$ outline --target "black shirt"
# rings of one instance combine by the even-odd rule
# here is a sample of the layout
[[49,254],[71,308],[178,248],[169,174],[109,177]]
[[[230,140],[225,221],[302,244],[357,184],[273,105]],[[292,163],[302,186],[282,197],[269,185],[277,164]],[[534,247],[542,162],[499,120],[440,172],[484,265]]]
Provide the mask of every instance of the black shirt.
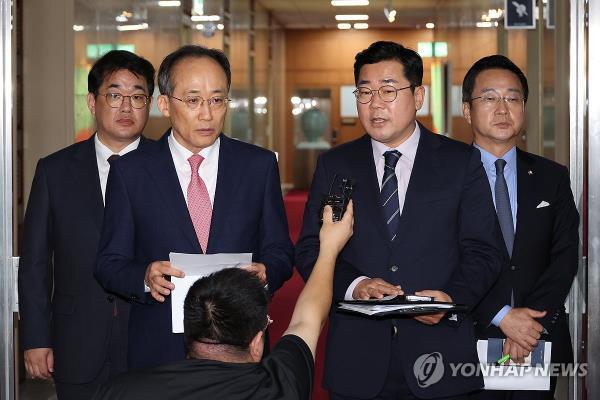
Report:
[[165,400],[169,399],[178,400],[225,399],[229,400],[248,399],[303,399],[310,399],[314,368],[314,362],[310,349],[300,337],[293,335],[285,335],[276,345],[269,355],[265,356],[260,363],[230,363],[211,360],[191,359],[150,369],[132,372],[120,376],[100,387],[93,400],[150,400],[155,399]]

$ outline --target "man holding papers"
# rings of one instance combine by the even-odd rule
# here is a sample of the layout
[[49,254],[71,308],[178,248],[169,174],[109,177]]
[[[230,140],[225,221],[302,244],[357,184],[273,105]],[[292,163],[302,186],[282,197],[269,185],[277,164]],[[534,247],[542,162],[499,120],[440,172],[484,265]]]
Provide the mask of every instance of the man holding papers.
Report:
[[103,386],[96,395],[95,400],[130,400],[255,399],[259,400],[280,399],[310,399],[314,368],[314,356],[319,335],[331,304],[333,272],[337,255],[352,234],[353,212],[351,202],[341,222],[332,222],[332,212],[329,207],[325,210],[323,227],[320,232],[321,249],[311,277],[298,298],[289,327],[269,355],[262,358],[264,331],[271,321],[267,314],[268,298],[259,280],[239,269],[226,269],[197,281],[186,296],[184,311],[185,337],[188,359],[179,362],[145,371],[126,374]]
[[[501,256],[492,201],[478,151],[467,145],[430,132],[415,120],[417,110],[422,106],[424,97],[422,60],[416,52],[394,42],[377,42],[356,55],[354,69],[358,115],[367,134],[356,140],[339,146],[321,155],[318,161],[305,211],[301,235],[297,247],[297,266],[306,279],[310,275],[319,251],[318,230],[320,208],[335,175],[354,180],[355,233],[338,258],[334,281],[334,302],[403,293],[431,296],[437,300],[475,306],[494,282],[501,268]],[[457,398],[484,386],[481,377],[452,377],[449,372],[432,381],[419,379],[423,356],[433,355],[440,368],[450,371],[449,363],[477,362],[472,322],[468,315],[445,315],[441,313],[411,317],[376,319],[347,315],[336,311],[331,314],[328,336],[324,384],[331,392],[331,400],[352,399]]]
[[129,367],[152,366],[185,359],[183,334],[172,334],[170,294],[175,287],[168,276],[183,276],[182,272],[168,262],[170,252],[187,253],[253,253],[253,262],[249,267],[273,293],[290,277],[293,249],[289,236],[281,192],[277,162],[274,153],[240,141],[230,139],[222,133],[227,107],[231,76],[229,62],[221,51],[195,46],[185,46],[167,56],[160,66],[158,80],[160,91],[158,106],[161,112],[170,119],[172,126],[158,142],[136,155],[121,158],[108,177],[105,221],[95,275],[103,287],[132,300],[129,337]]
[[[517,137],[521,134],[525,119],[525,105],[528,94],[527,79],[521,70],[505,56],[494,55],[478,60],[466,74],[463,84],[463,112],[474,133],[474,146],[479,148],[496,209],[499,225],[502,231],[505,256],[511,261],[504,266],[500,278],[475,311],[477,332],[483,337],[505,337],[504,350],[515,361],[520,361],[531,352],[540,337],[552,343],[552,363],[572,363],[572,350],[564,304],[578,266],[578,230],[579,218],[570,187],[568,170],[563,166],[544,158],[522,151],[516,147]],[[552,399],[557,379],[552,377],[550,391],[483,392],[479,399],[503,399],[508,395],[512,399]]]

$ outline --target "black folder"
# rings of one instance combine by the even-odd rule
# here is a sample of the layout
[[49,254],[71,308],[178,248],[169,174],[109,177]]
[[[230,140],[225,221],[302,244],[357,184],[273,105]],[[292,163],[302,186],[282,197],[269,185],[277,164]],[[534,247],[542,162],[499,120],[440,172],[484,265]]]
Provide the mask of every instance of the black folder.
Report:
[[372,317],[394,317],[408,315],[416,315],[431,314],[441,312],[449,312],[454,313],[461,312],[465,312],[469,309],[465,305],[446,302],[435,301],[432,297],[410,295],[387,296],[382,299],[354,300],[344,301],[339,303],[337,310],[341,312],[355,314]]

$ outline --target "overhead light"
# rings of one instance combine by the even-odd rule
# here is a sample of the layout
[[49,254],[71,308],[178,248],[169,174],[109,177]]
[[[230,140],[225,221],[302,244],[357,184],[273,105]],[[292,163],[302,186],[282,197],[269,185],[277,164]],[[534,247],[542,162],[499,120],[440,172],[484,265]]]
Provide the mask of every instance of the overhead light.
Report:
[[491,28],[492,26],[492,22],[486,21],[476,22],[476,27],[481,28]]
[[334,6],[368,6],[369,4],[369,0],[331,0],[331,5]]
[[84,26],[82,25],[73,25],[73,31],[79,32],[84,30]]
[[143,23],[141,24],[123,25],[117,26],[117,30],[120,31],[127,31],[144,30],[149,28],[147,27],[149,27],[147,23]]
[[217,29],[220,30],[224,30],[224,24],[220,24],[222,23],[218,24],[217,25]]
[[433,29],[435,28],[435,24],[431,22],[427,23],[425,24],[427,25],[425,25],[427,29]]
[[128,18],[127,17],[123,15],[118,15],[120,16],[115,17],[115,20],[118,22],[127,22],[128,20]]
[[218,15],[191,15],[191,20],[195,22],[211,22],[220,21],[221,17]]
[[343,14],[341,15],[336,15],[335,18],[338,21],[365,21],[369,19],[369,16],[366,14],[353,14],[355,15],[349,14]]
[[182,3],[178,0],[159,0],[157,4],[161,7],[179,7],[181,4]]
[[195,27],[196,30],[202,30],[204,29],[204,25],[202,24],[196,24]]
[[345,30],[353,28],[351,27],[353,26],[349,23],[338,23],[337,25],[338,29]]
[[369,24],[367,23],[356,23],[353,25],[354,29],[360,30],[364,29],[368,29],[369,28]]
[[396,20],[395,19],[397,12],[396,10],[385,7],[384,10],[384,14],[389,23],[392,23]]

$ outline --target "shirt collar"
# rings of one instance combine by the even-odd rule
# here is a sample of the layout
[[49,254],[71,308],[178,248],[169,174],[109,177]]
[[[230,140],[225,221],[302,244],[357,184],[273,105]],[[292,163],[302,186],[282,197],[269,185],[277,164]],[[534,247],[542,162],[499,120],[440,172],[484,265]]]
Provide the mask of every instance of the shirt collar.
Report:
[[94,139],[96,152],[99,156],[101,160],[107,161],[110,156],[114,154],[117,154],[121,156],[136,149],[141,141],[140,136],[134,141],[117,153],[114,152],[103,143],[99,139],[97,132],[94,136]]
[[396,148],[391,148],[382,143],[375,140],[371,139],[373,150],[373,154],[376,159],[382,157],[385,152],[391,150],[398,150],[402,155],[401,159],[407,160],[412,164],[414,161],[416,154],[420,137],[420,127],[418,123],[415,123],[415,129],[412,133],[407,140],[406,140]]
[[[173,135],[172,130],[168,138],[169,144],[173,154],[174,161],[176,165],[184,165],[187,167],[189,167],[188,159],[195,154],[185,147],[178,142]],[[218,153],[216,150],[220,147],[220,137],[218,137],[213,144],[203,149],[197,154],[201,155],[204,159],[203,163],[208,162],[212,162]]]
[[481,160],[485,170],[495,174],[496,169],[495,165],[495,161],[500,158],[506,161],[505,171],[508,171],[514,173],[516,172],[516,146],[514,146],[507,152],[501,157],[498,157],[487,151],[477,144],[474,143],[474,146],[480,150],[481,156]]

